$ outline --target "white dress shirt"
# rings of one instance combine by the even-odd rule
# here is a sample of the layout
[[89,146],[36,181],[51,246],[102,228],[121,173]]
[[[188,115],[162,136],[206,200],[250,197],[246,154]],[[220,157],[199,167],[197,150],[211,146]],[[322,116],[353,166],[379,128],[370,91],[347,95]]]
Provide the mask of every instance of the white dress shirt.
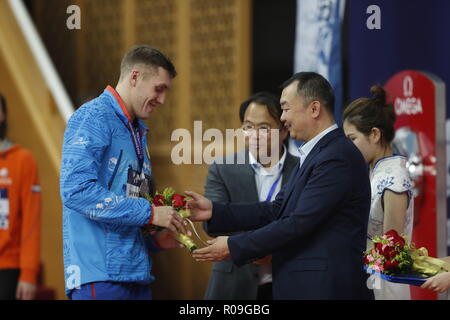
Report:
[[300,168],[304,162],[306,158],[314,147],[325,135],[334,130],[338,128],[337,124],[334,124],[321,132],[309,141],[301,146],[299,148],[300,160],[299,162]]
[[[249,162],[253,169],[255,173],[255,179],[258,195],[260,201],[270,201],[274,200],[278,192],[280,191],[282,182],[282,171],[286,157],[287,153],[286,149],[283,145],[283,154],[278,163],[270,168],[265,168],[259,163],[257,161],[250,151],[249,154]],[[272,269],[271,264],[260,264],[259,281],[259,285],[262,285],[266,283],[272,282]],[[269,195],[270,191],[276,182],[277,184],[271,197],[267,199]]]
[[[255,158],[251,152],[249,152],[249,162],[253,169],[255,173],[255,179],[258,195],[260,201],[271,201],[275,199],[276,195],[281,189],[282,179],[281,175],[283,167],[287,152],[283,145],[283,154],[278,163],[270,168],[264,168]],[[279,180],[273,193],[270,199],[266,199],[273,185],[279,177]]]

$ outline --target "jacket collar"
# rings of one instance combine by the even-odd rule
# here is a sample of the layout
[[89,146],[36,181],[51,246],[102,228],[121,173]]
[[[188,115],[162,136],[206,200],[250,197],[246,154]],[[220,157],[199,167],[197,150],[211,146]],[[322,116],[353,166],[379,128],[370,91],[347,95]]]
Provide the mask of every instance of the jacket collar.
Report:
[[336,128],[338,129],[333,130],[325,135],[313,148],[305,160],[305,162],[299,169],[298,165],[294,174],[289,178],[294,179],[290,187],[286,192],[284,196],[284,199],[279,211],[279,214],[281,214],[285,207],[296,186],[296,182],[295,180],[300,178],[312,159],[325,147],[332,141],[336,138],[340,136],[345,136],[341,128]]
[[9,150],[14,146],[12,142],[8,139],[6,138],[2,141],[0,141],[0,152],[5,152]]
[[[299,163],[299,158],[292,155],[288,152],[287,153],[286,158],[283,169],[283,178],[282,182],[287,182],[294,168],[298,167]],[[287,147],[286,150],[287,152]]]
[[17,144],[13,144],[10,140],[6,139],[0,142],[0,156],[5,156],[10,153],[15,151],[20,148],[19,147]]
[[[112,101],[112,105],[116,113],[124,123],[127,126],[133,123],[133,120],[130,115],[125,106],[125,103],[115,89],[109,85],[105,88],[104,92],[110,99]],[[146,126],[144,122],[137,118],[137,122],[140,128],[146,131],[148,131],[148,127]]]
[[340,128],[336,128],[329,132],[318,141],[309,153],[307,157],[304,159],[304,163],[302,163],[300,168],[300,172],[303,172],[305,168],[311,160],[317,154],[327,145],[334,139],[340,135],[344,135],[342,129]]

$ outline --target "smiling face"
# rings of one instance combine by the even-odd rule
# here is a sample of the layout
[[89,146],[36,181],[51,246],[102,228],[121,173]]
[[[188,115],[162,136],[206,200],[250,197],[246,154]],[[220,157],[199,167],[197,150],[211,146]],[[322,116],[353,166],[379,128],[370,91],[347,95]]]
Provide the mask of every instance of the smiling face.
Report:
[[[249,104],[249,105],[244,115],[243,129],[247,129],[246,139],[246,143],[250,151],[256,159],[259,159],[261,154],[265,156],[271,156],[271,152],[272,144],[275,143],[274,147],[281,151],[283,142],[287,136],[287,131],[283,127],[280,131],[280,124],[269,112],[267,106],[253,102]],[[271,130],[275,130],[279,130],[279,134],[278,141],[272,141]]]
[[154,70],[144,66],[140,66],[132,70],[130,81],[131,86],[130,93],[130,97],[131,103],[129,112],[132,117],[136,117],[141,120],[145,120],[149,118],[150,114],[155,110],[156,106],[164,103],[168,91],[172,85],[172,79],[169,73],[164,68],[160,67]]
[[311,111],[305,100],[297,94],[297,89],[298,81],[294,81],[283,90],[280,101],[283,112],[281,117],[281,121],[284,122],[284,126],[288,129],[291,138],[301,141],[308,141],[310,138],[310,131],[312,116]]

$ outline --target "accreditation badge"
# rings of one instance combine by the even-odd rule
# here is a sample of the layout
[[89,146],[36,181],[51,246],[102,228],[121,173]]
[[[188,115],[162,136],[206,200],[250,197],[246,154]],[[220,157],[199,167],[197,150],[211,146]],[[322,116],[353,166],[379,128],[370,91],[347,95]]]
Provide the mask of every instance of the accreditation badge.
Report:
[[9,228],[9,209],[10,211],[9,204],[8,193],[8,189],[4,188],[1,188],[3,189],[0,189],[0,230],[5,230]]
[[128,198],[136,198],[145,197],[145,194],[152,194],[152,189],[151,176],[147,175],[142,171],[140,173],[137,171],[132,169],[131,165],[128,169],[128,176],[126,188],[126,194]]

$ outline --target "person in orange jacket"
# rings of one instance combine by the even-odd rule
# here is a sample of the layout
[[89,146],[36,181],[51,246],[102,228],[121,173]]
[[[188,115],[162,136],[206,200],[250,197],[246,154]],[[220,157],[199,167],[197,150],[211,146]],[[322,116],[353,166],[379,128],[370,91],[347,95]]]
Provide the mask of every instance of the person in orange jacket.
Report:
[[7,139],[7,110],[5,98],[0,95],[0,300],[12,299],[30,300],[35,297],[40,258],[41,212],[41,190],[38,180],[38,172],[36,162],[31,152],[13,143]]

